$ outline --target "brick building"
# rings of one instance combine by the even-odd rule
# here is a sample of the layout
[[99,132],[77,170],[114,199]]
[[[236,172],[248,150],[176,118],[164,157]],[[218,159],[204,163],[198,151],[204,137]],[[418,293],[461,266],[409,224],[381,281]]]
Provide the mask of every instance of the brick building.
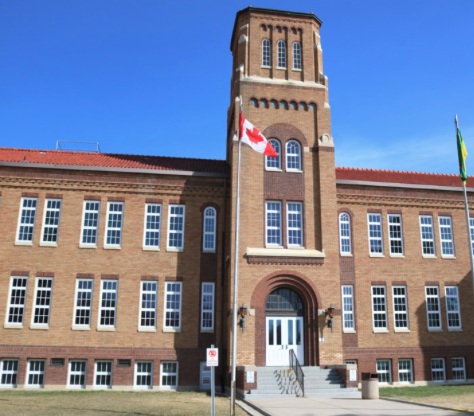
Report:
[[[461,183],[457,176],[335,167],[327,79],[323,71],[319,20],[314,14],[287,12],[249,7],[237,13],[231,41],[233,60],[227,141],[227,161],[1,148],[0,157],[0,318],[3,322],[0,345],[0,387],[181,389],[209,387],[208,370],[204,365],[206,347],[214,344],[221,349],[221,384],[228,385],[231,355],[238,113],[241,96],[244,115],[268,137],[281,157],[266,158],[243,145],[242,154],[239,284],[238,304],[246,306],[247,315],[239,320],[237,339],[238,388],[240,392],[260,389],[258,375],[264,366],[288,367],[290,350],[304,367],[336,367],[347,386],[349,369],[356,365],[359,372],[378,371],[381,381],[389,385],[440,382],[465,382],[474,379],[474,310],[469,251]],[[332,320],[326,315],[331,304],[336,309]]]

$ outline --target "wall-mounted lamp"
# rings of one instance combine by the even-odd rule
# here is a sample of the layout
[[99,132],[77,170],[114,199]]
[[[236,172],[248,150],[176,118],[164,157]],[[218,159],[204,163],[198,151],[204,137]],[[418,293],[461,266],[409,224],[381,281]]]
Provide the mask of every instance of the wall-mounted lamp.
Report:
[[240,326],[242,330],[242,332],[244,332],[245,324],[245,318],[247,314],[247,308],[245,304],[242,304],[240,308],[239,309],[239,314],[241,318],[240,322]]
[[335,311],[335,308],[332,303],[331,304],[328,308],[326,314],[329,318],[327,323],[328,327],[332,330],[330,331],[333,332],[333,319]]

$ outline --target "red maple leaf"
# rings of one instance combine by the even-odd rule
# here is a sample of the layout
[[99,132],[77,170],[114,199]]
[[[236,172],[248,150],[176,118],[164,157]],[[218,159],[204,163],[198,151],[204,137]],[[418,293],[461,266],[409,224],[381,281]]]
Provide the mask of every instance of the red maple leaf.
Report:
[[251,142],[257,144],[263,141],[265,141],[264,140],[259,131],[259,130],[254,127],[253,126],[253,130],[246,128],[246,134]]

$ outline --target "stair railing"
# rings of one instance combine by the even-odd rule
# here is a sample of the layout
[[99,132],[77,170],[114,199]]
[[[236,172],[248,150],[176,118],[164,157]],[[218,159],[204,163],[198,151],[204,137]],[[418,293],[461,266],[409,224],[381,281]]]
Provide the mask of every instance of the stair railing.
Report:
[[302,397],[304,397],[304,375],[303,371],[294,351],[291,348],[289,351],[290,367],[293,371],[300,386],[302,393]]

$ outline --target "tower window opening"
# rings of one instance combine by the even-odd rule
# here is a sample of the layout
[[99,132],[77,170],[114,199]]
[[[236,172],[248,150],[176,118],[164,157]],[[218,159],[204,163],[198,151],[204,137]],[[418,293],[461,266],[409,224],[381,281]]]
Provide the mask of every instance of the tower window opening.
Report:
[[271,56],[270,42],[267,38],[262,41],[262,66],[266,67],[270,67],[271,65],[271,60],[270,56]]
[[286,68],[286,45],[285,41],[281,40],[279,40],[277,44],[278,48],[278,68]]
[[293,45],[293,69],[300,70],[301,70],[302,67],[301,62],[301,44],[298,42],[294,42]]

